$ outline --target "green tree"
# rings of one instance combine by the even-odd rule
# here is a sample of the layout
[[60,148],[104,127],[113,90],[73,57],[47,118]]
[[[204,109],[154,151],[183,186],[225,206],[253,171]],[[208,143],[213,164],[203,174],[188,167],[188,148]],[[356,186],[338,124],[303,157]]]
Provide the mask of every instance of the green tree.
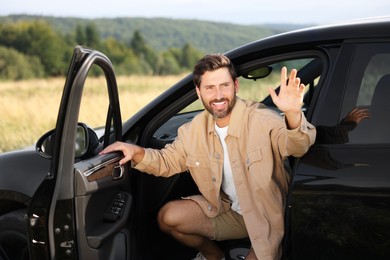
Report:
[[161,54],[158,61],[158,74],[160,75],[164,75],[177,74],[183,71],[176,58],[170,51],[166,51]]
[[122,42],[120,42],[113,38],[109,36],[102,44],[102,52],[110,59],[113,64],[115,69],[115,73],[119,75],[140,74],[146,74],[151,73],[151,69],[149,65],[143,67],[138,57],[134,53],[132,49],[128,47]]
[[36,21],[32,23],[28,28],[26,32],[28,40],[30,44],[27,53],[32,56],[36,56],[40,58],[41,62],[44,66],[46,73],[51,76],[57,76],[63,74],[63,68],[66,67],[64,60],[64,55],[66,47],[63,42],[63,38],[57,33],[53,31],[49,24],[45,22]]
[[51,27],[47,22],[39,20],[29,22],[20,22],[13,24],[7,24],[2,26],[0,30],[1,39],[0,44],[10,48],[13,48],[26,55],[39,58],[44,68],[44,74],[52,76],[62,75],[66,66],[64,62],[64,54],[67,49],[67,47],[63,38],[59,33],[53,31]]
[[7,46],[5,47],[13,48],[23,53],[27,53],[29,42],[28,44],[28,40],[25,36],[25,32],[30,24],[29,22],[20,22],[16,23],[10,23],[0,24],[0,45]]
[[181,51],[181,54],[180,63],[183,67],[188,69],[192,69],[196,63],[203,55],[203,53],[196,49],[188,43],[184,45]]
[[11,80],[19,80],[40,77],[42,77],[44,72],[43,67],[40,61],[37,57],[33,57],[27,56],[23,54],[12,48],[8,48],[0,45],[0,79]]
[[100,45],[100,36],[97,28],[95,24],[93,23],[88,23],[85,28],[86,44],[88,47],[98,49]]
[[176,74],[181,73],[185,71],[191,71],[196,62],[203,56],[203,53],[193,47],[189,44],[185,44],[182,49],[176,48],[171,48],[164,52],[162,54],[159,60],[159,74]]
[[158,60],[158,56],[154,50],[148,45],[142,36],[140,32],[141,31],[136,30],[133,35],[133,37],[130,43],[131,48],[132,48],[135,54],[140,60],[141,67],[142,65],[144,68],[147,64],[151,69],[153,74],[157,74],[158,69],[157,64]]
[[[65,75],[73,49],[77,45],[83,45],[101,51],[111,59],[118,74],[153,74],[157,75],[176,74],[188,70],[192,70],[194,64],[203,54],[190,44],[186,44],[181,48],[171,48],[159,53],[148,44],[139,30],[134,31],[132,38],[127,44],[113,33],[113,37],[101,38],[95,22],[78,21],[71,32],[64,34],[59,33],[67,30],[54,31],[52,25],[43,18],[38,18],[35,20],[25,20],[17,22],[10,22],[0,23],[0,45],[14,49],[18,52],[17,59],[18,63],[22,64],[26,61],[35,65],[39,72],[36,71],[28,75],[45,76],[54,76]],[[10,59],[7,59],[7,66],[10,66]],[[20,77],[31,77],[26,75]],[[21,65],[24,69],[27,66]],[[100,75],[92,73],[90,75]],[[7,74],[3,71],[3,75]],[[28,69],[25,69],[27,74]]]
[[136,54],[141,54],[145,52],[146,51],[147,45],[139,30],[136,30],[134,33],[132,38],[130,42],[130,46]]
[[126,52],[128,52],[129,48],[123,43],[118,41],[112,37],[109,37],[101,43],[101,52],[103,52],[110,59],[113,64],[120,64],[125,61],[126,56]]
[[80,24],[79,23],[76,27],[76,31],[75,36],[76,44],[81,45],[86,45],[87,41],[86,31],[85,31],[83,26]]

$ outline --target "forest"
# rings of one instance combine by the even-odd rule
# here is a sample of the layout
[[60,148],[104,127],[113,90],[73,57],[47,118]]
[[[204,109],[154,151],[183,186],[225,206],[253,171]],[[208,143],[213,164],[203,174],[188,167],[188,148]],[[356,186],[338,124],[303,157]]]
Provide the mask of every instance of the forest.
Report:
[[108,56],[114,66],[117,75],[166,75],[177,74],[191,70],[195,62],[206,53],[213,52],[223,52],[248,42],[288,30],[295,29],[288,26],[247,26],[203,21],[177,20],[158,18],[129,18],[95,19],[63,18],[35,16],[16,15],[0,17],[0,80],[21,80],[26,79],[64,76],[75,45],[82,45],[100,51]]

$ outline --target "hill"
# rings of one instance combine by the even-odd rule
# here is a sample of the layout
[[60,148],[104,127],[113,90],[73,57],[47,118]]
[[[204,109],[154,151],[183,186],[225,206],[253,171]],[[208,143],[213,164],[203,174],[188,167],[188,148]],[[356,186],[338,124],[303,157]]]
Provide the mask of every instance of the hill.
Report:
[[84,26],[90,23],[94,24],[103,38],[112,37],[122,41],[129,42],[136,30],[140,31],[149,45],[155,49],[161,51],[172,47],[181,48],[188,42],[194,47],[206,53],[217,52],[221,53],[249,42],[262,38],[289,30],[300,28],[304,26],[288,25],[241,25],[230,23],[224,23],[196,20],[173,19],[161,18],[128,18],[86,19],[67,17],[35,16],[24,15],[13,15],[9,16],[0,16],[0,23],[15,22],[23,20],[31,21],[40,19],[48,22],[54,29],[63,34],[72,33],[78,25]]

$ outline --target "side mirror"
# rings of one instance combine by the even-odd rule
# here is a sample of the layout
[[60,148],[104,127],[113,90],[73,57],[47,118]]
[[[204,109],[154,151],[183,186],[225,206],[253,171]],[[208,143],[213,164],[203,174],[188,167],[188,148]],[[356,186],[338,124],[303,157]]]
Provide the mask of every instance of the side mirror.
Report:
[[[96,133],[93,137],[94,132],[88,129],[86,125],[82,123],[78,123],[76,131],[75,148],[75,157],[76,159],[84,156],[90,149],[92,144],[95,149],[98,143]],[[43,135],[37,142],[35,148],[39,155],[45,158],[51,159],[53,154],[54,138],[55,133],[55,129],[53,129]],[[91,137],[91,133],[93,133],[92,135]]]

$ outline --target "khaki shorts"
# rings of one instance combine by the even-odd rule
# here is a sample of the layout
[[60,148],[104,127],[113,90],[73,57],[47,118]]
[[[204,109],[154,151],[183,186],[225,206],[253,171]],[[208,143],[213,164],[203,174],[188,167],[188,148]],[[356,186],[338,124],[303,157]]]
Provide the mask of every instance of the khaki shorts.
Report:
[[243,217],[238,213],[231,209],[215,217],[210,219],[214,228],[214,240],[218,241],[232,239],[239,239],[248,237],[248,233],[245,225]]

